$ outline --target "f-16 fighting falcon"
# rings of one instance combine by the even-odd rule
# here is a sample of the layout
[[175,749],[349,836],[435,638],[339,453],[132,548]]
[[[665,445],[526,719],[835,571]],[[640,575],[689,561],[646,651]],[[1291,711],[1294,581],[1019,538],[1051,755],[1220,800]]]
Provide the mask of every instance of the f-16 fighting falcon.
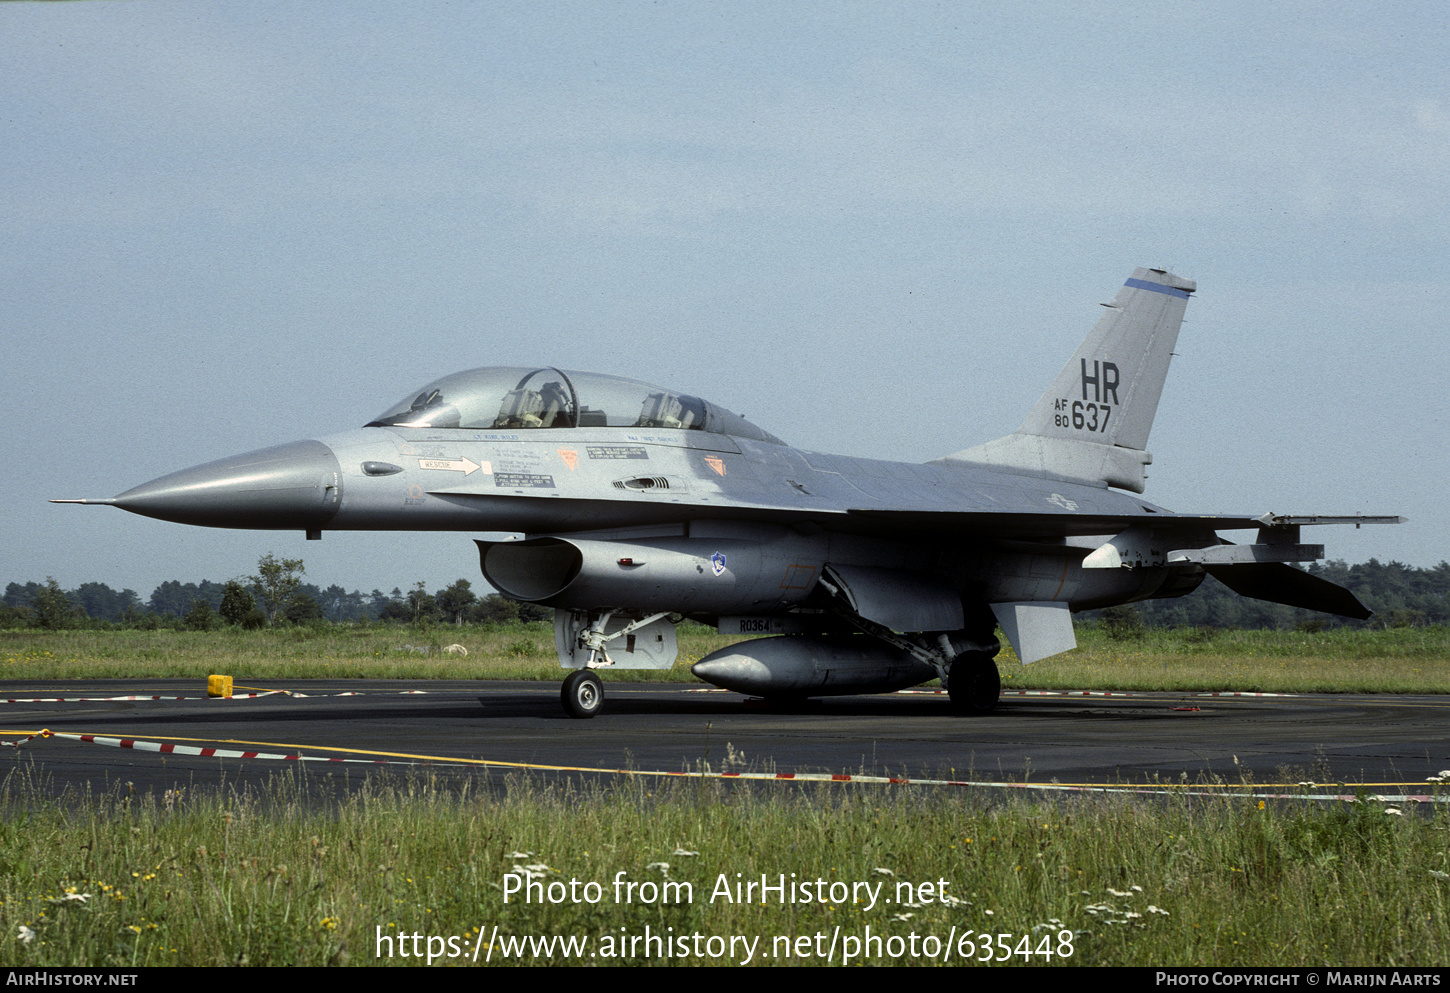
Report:
[[[411,392],[362,428],[227,458],[152,480],[112,498],[56,501],[106,505],[173,522],[214,527],[303,530],[314,540],[327,530],[431,530],[522,533],[522,540],[477,541],[483,576],[506,598],[553,608],[565,711],[592,718],[603,704],[601,669],[668,669],[676,659],[675,625],[685,616],[750,638],[700,659],[691,671],[715,685],[776,700],[893,691],[940,677],[956,710],[972,715],[992,710],[1000,696],[998,627],[1025,664],[1075,648],[1072,612],[1190,593],[1209,573],[1241,595],[1358,618],[1370,615],[1351,592],[1286,564],[1323,558],[1323,546],[1300,542],[1303,524],[1397,522],[1397,517],[1179,514],[1143,500],[1148,438],[1188,300],[1197,284],[1161,269],[1137,268],[1015,433],[919,465],[803,452],[710,400],[618,377],[557,369],[488,367],[449,375]],[[1253,544],[1229,544],[1217,531],[1257,528]]]

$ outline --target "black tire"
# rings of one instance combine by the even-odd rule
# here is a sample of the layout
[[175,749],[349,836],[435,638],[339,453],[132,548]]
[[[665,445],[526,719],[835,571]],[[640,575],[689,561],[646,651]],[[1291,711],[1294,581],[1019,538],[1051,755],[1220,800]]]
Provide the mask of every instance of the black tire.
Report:
[[990,713],[996,706],[1000,697],[1001,685],[1000,677],[995,661],[984,653],[964,653],[954,660],[949,673],[948,690],[953,709],[957,714],[976,715]]
[[587,669],[581,669],[568,674],[561,687],[561,702],[564,710],[569,716],[580,719],[592,718],[601,711],[603,700],[603,691],[602,682],[594,671]]

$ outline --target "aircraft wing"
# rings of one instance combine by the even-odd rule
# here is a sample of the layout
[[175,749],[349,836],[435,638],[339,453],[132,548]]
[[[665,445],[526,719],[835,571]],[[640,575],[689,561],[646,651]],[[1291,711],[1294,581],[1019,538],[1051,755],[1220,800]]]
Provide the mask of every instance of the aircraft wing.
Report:
[[847,510],[848,516],[894,529],[941,535],[978,535],[1025,538],[1042,538],[1114,534],[1132,528],[1146,528],[1152,531],[1215,532],[1222,530],[1279,529],[1284,532],[1302,525],[1403,523],[1405,518],[1397,516],[1343,515],[1275,515],[1180,514],[1165,511],[1131,515],[1071,512],[1020,512],[925,510],[898,511],[860,508]]
[[890,531],[965,537],[976,536],[1029,539],[1115,534],[1133,527],[1148,527],[1154,530],[1212,531],[1249,529],[1263,526],[1261,517],[1221,515],[1193,515],[1166,513],[1133,515],[1062,512],[933,511],[927,510],[896,511],[873,509],[849,509],[847,516]]
[[[1115,534],[1134,526],[1199,532],[1263,527],[1263,516],[1219,515],[1086,513],[1065,508],[1057,511],[849,508],[824,505],[769,503],[742,499],[714,504],[695,502],[643,505],[634,500],[599,497],[586,502],[520,493],[508,499],[517,502],[533,501],[542,508],[551,505],[553,518],[574,520],[579,526],[528,530],[535,533],[554,533],[715,518],[758,521],[791,525],[812,524],[825,530],[892,537],[987,538],[1042,540],[1074,536]],[[488,492],[442,487],[427,490],[427,495],[467,503],[480,503],[499,499]]]
[[[1332,524],[1402,523],[1403,516],[1262,515],[1258,516],[1159,514],[1128,516],[1091,514],[907,512],[853,510],[850,514],[877,522],[882,526],[941,535],[984,535],[1021,540],[1112,534],[1116,535],[1084,558],[1083,568],[1181,567],[1198,565],[1236,593],[1247,597],[1359,619],[1367,619],[1373,614],[1351,591],[1287,564],[1323,558],[1323,546],[1299,543],[1301,525]],[[1216,531],[1259,528],[1259,541],[1239,546],[1216,538]]]

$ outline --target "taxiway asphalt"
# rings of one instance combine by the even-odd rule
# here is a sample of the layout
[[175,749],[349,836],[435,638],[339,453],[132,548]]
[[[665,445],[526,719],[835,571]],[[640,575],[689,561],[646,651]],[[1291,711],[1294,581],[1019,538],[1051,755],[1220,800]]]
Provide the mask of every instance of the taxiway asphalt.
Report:
[[[209,700],[196,680],[88,680],[63,682],[0,682],[0,738],[9,743],[38,728],[148,742],[171,742],[179,752],[162,754],[51,737],[0,749],[0,776],[15,775],[44,795],[63,795],[67,790],[160,792],[170,788],[261,783],[297,762],[192,756],[179,751],[203,747],[371,760],[388,753],[394,774],[423,769],[449,780],[501,783],[510,772],[542,777],[600,774],[561,772],[557,768],[677,772],[720,767],[728,753],[744,758],[735,770],[983,780],[1113,784],[1217,777],[1232,782],[1417,783],[1450,766],[1450,696],[1344,695],[1208,696],[1192,693],[1005,695],[997,712],[985,717],[954,717],[942,695],[919,693],[825,699],[789,713],[762,709],[739,695],[682,684],[606,682],[606,710],[593,720],[572,720],[560,711],[557,683],[478,681],[297,680],[262,683],[293,695]],[[307,776],[345,790],[384,767],[358,763],[303,763]]]

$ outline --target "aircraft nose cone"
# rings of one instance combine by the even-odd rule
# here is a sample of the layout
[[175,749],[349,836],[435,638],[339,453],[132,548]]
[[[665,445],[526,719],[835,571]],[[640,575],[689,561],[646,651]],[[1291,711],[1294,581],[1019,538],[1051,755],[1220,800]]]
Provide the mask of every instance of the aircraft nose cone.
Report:
[[320,527],[333,517],[341,503],[341,470],[332,449],[319,441],[301,441],[234,456],[166,475],[120,494],[111,504],[141,515],[179,523],[217,527],[261,529],[308,529]]

